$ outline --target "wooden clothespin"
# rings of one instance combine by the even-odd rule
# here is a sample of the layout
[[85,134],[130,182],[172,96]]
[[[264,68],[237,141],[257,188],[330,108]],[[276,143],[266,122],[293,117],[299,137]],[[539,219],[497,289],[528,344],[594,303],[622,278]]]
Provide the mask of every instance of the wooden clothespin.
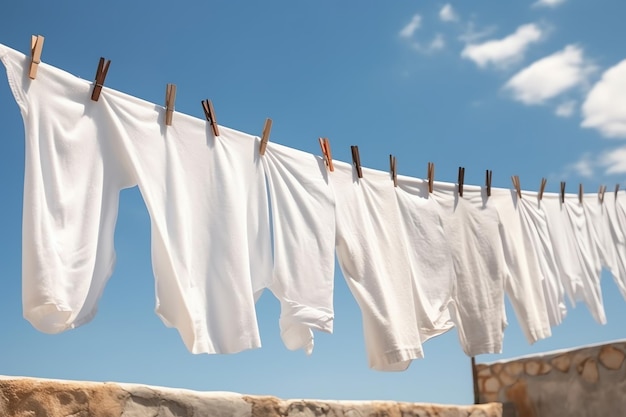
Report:
[[617,198],[618,194],[618,193],[620,186],[619,184],[616,184],[614,193],[615,197],[615,199]]
[[176,84],[167,84],[166,88],[165,109],[166,107],[165,122],[166,126],[171,126],[172,122],[173,114],[175,109],[176,91]]
[[583,203],[583,187],[582,183],[579,183],[579,189],[578,196],[580,205],[581,204]]
[[330,146],[328,138],[319,138],[319,141],[325,163],[329,170],[329,171],[333,172],[334,168],[332,160],[332,155]]
[[542,178],[540,187],[538,195],[538,200],[542,200],[542,199],[547,182],[547,180],[546,178]]
[[270,134],[272,125],[272,119],[268,118],[267,118],[263,128],[260,146],[259,151],[260,155],[264,155],[269,139]]
[[491,192],[492,176],[492,170],[486,170],[486,183],[485,181],[487,196],[489,197],[491,196]]
[[362,172],[360,157],[358,149],[358,146],[351,146],[352,157],[353,163],[356,167],[358,179],[363,177]]
[[219,136],[219,130],[216,118],[215,113],[211,100],[206,99],[202,101],[202,104],[206,119],[210,124],[212,128],[214,136]]
[[605,192],[607,187],[605,185],[601,185],[599,188],[598,193],[598,198],[600,202],[601,203],[605,202],[604,201]]
[[565,199],[565,192],[566,184],[563,180],[561,183],[560,181],[560,191],[561,203],[564,203]]
[[35,80],[38,68],[38,64],[40,64],[41,60],[41,55],[45,38],[40,35],[31,35],[31,60],[29,70],[29,78]]
[[108,71],[111,61],[101,57],[100,59],[95,78],[94,85],[91,97],[91,100],[98,101]]
[[520,199],[522,198],[520,181],[519,178],[520,177],[516,175],[511,177],[512,182],[517,194],[518,198]]
[[397,170],[396,161],[397,163],[396,157],[390,154],[389,156],[390,158],[390,172],[394,187],[397,187]]
[[463,191],[464,179],[465,168],[463,167],[459,167],[458,174],[458,192],[460,197],[464,196],[463,195]]
[[428,187],[429,193],[432,193],[433,191],[434,178],[435,168],[434,163],[430,162],[428,162],[427,175],[428,183]]

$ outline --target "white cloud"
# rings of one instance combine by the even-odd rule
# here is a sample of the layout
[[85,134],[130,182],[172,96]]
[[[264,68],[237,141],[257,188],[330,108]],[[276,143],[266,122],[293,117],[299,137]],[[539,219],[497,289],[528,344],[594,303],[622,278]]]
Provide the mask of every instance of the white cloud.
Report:
[[437,34],[434,39],[433,39],[429,45],[429,49],[433,51],[443,49],[445,46],[445,40],[442,34]]
[[626,59],[605,71],[600,81],[595,84],[587,96],[582,106],[582,110],[583,118],[582,127],[598,129],[603,136],[611,138],[626,138]]
[[499,67],[505,67],[522,59],[526,50],[530,44],[535,43],[542,39],[543,33],[540,27],[534,24],[527,24],[519,27],[516,32],[502,39],[495,40],[491,40],[478,44],[469,44],[462,50],[461,57],[474,61],[479,67],[483,68],[490,64]]
[[466,29],[464,33],[459,36],[460,41],[466,44],[472,44],[478,42],[494,33],[496,31],[496,27],[494,26],[487,27],[481,30],[477,30],[474,22],[469,22]]
[[540,104],[574,87],[585,84],[589,75],[596,69],[583,55],[583,51],[580,47],[573,45],[568,45],[563,50],[541,59],[533,63],[516,74],[507,82],[504,88],[513,94],[513,98],[527,105],[535,105]]
[[574,172],[580,176],[585,178],[589,178],[593,177],[594,171],[594,167],[595,163],[592,159],[590,153],[585,153],[578,161],[567,166],[565,169],[566,172]]
[[400,37],[407,38],[411,38],[417,29],[421,26],[421,22],[422,18],[419,14],[415,14],[412,19],[399,33]]
[[571,117],[575,112],[577,103],[575,100],[569,100],[562,103],[556,108],[555,113],[557,116],[565,118]]
[[447,22],[453,22],[458,20],[459,18],[456,12],[453,8],[451,4],[448,3],[443,6],[439,13],[439,16],[442,21]]
[[605,174],[609,175],[616,174],[622,174],[626,173],[626,147],[620,147],[606,152],[600,156],[599,160],[599,164],[606,168]]
[[559,6],[564,3],[565,3],[566,0],[537,0],[533,5],[533,7],[544,7],[555,8]]
[[444,49],[446,45],[445,39],[442,34],[437,34],[429,43],[425,45],[421,43],[413,40],[410,44],[411,48],[421,53],[428,54]]

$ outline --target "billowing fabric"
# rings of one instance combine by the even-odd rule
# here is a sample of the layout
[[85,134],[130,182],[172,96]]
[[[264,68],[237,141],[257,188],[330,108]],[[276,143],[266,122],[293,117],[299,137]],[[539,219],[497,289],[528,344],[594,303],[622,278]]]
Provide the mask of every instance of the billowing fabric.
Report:
[[304,349],[307,354],[312,353],[314,342],[312,329],[332,333],[333,327],[333,299],[335,252],[335,198],[328,181],[328,174],[323,161],[311,154],[269,142],[262,159],[265,168],[269,187],[272,213],[274,251],[273,283],[269,287],[281,303],[280,325],[282,338],[286,346],[291,350]]

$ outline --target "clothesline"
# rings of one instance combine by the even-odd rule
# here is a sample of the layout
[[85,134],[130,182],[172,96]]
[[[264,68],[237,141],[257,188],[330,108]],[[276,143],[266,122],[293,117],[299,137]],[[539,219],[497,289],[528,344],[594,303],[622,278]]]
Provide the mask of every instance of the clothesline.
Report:
[[[313,353],[313,330],[332,332],[334,315],[332,302],[335,252],[344,276],[362,312],[369,366],[382,371],[405,370],[413,359],[423,357],[422,343],[456,326],[463,349],[469,356],[500,352],[505,325],[504,293],[509,297],[529,343],[548,337],[566,315],[565,296],[573,303],[584,301],[599,324],[606,322],[598,278],[602,267],[608,268],[626,299],[626,203],[623,199],[563,198],[565,194],[523,191],[516,182],[517,191],[463,184],[462,173],[458,184],[419,179],[323,158],[271,142],[261,156],[262,139],[221,125],[216,136],[216,125],[177,112],[171,126],[163,127],[167,109],[109,88],[101,88],[97,103],[88,99],[94,84],[40,62],[36,81],[29,81],[30,58],[19,52],[0,44],[0,58],[7,69],[8,80],[25,122],[26,144],[23,245],[24,316],[39,330],[55,334],[88,323],[95,314],[97,303],[115,264],[113,238],[120,189],[138,185],[152,221],[152,259],[156,282],[157,312],[166,326],[175,327],[191,353],[232,353],[261,346],[253,303],[267,287],[281,301],[280,332],[286,347]],[[334,170],[329,173],[325,161],[332,161]]]
[[[31,52],[29,68],[29,78],[35,80],[38,66],[41,62],[41,56],[45,39],[43,35],[31,35]],[[92,100],[97,101],[107,76],[111,61],[101,57],[97,68],[91,96]],[[165,117],[163,123],[167,126],[171,126],[175,109],[175,104],[177,89],[175,84],[167,84],[165,98]],[[215,110],[211,100],[206,99],[201,102],[206,119],[210,124],[215,136],[219,136],[219,129]],[[323,158],[328,168],[333,172],[332,154],[328,138],[319,138]],[[273,120],[267,117],[261,136],[260,155],[263,155],[270,136]],[[360,177],[361,165],[358,146],[351,146],[352,162],[355,166]],[[396,157],[390,154],[390,173],[395,186],[397,184]],[[429,161],[427,175],[430,193],[432,191],[432,185],[434,178],[434,163]],[[464,181],[465,167],[459,167],[458,184],[461,197]],[[492,170],[486,170],[486,176],[485,185],[488,195],[490,195],[492,179]],[[511,180],[519,198],[521,198],[521,188],[518,176],[512,176]],[[546,178],[542,178],[539,190],[538,197],[541,200],[547,182]],[[607,188],[604,184],[598,188],[598,197],[602,202]],[[565,181],[560,181],[560,193],[562,201],[567,195],[565,191]],[[582,182],[578,188],[577,194],[579,201],[584,197]],[[616,198],[621,184],[616,184],[614,192]]]

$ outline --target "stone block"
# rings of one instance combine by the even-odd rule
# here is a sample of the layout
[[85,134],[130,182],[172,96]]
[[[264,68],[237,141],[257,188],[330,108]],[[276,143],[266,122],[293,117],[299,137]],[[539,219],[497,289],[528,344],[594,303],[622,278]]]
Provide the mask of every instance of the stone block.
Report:
[[552,366],[560,371],[565,373],[568,372],[571,364],[571,359],[569,353],[564,353],[553,358],[551,361]]
[[600,351],[598,358],[600,363],[606,368],[610,370],[615,370],[619,369],[622,365],[626,356],[623,351],[612,346],[604,346]]
[[508,373],[508,374],[512,376],[516,376],[520,375],[523,371],[524,367],[523,363],[519,362],[512,362],[505,364],[504,371]]
[[594,358],[589,358],[579,366],[579,372],[583,380],[589,383],[593,383],[594,384],[598,382],[599,378],[599,374],[597,364]]
[[535,360],[529,360],[524,363],[524,370],[526,374],[531,376],[535,376],[539,374],[541,368],[541,364],[539,361]]

